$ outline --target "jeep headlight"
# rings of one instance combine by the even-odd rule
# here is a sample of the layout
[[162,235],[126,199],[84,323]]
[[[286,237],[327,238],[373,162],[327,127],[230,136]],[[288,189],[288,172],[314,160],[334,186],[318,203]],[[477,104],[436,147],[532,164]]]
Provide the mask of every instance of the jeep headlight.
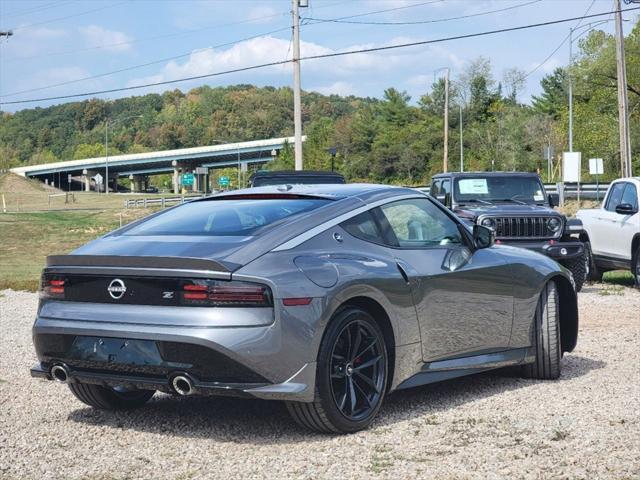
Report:
[[481,224],[482,226],[490,228],[490,229],[495,230],[496,228],[496,221],[492,218],[487,217],[487,218],[482,219]]
[[547,220],[547,226],[548,230],[554,233],[556,233],[560,230],[562,222],[558,218],[554,217],[552,217]]

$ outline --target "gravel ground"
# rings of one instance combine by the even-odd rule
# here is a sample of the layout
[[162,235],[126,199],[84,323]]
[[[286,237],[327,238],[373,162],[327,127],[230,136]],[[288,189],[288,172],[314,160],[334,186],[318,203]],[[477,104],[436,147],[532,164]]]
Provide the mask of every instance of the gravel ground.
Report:
[[293,424],[282,405],[276,402],[206,398],[177,398],[159,394],[143,409],[125,414],[94,411],[78,402],[64,386],[30,378],[27,370],[36,362],[29,333],[37,302],[36,294],[8,291],[0,292],[0,478],[74,478],[113,479],[146,477],[180,479],[203,478],[532,478],[640,478],[640,293],[632,288],[592,285],[580,294],[581,329],[577,350],[565,357],[561,380],[553,382],[523,380],[507,372],[489,373],[391,394],[371,430],[352,435],[337,437],[310,434]]

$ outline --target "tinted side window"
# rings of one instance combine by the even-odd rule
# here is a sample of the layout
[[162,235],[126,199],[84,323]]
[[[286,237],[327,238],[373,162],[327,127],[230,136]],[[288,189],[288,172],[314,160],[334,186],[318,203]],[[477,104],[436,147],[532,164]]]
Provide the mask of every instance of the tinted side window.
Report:
[[614,184],[612,188],[611,186],[611,191],[607,200],[606,206],[606,210],[611,211],[615,211],[615,209],[621,202],[623,193],[626,183],[624,182]]
[[396,202],[380,207],[396,237],[400,247],[419,248],[439,245],[456,244],[462,243],[462,239],[456,223],[430,201],[419,199],[410,199]]
[[636,186],[630,183],[626,183],[626,187],[623,193],[621,203],[626,203],[632,205],[636,209],[638,209],[638,197],[637,193]]
[[368,211],[363,213],[345,221],[341,225],[346,231],[357,238],[367,241],[383,244],[384,243],[376,222],[371,212]]

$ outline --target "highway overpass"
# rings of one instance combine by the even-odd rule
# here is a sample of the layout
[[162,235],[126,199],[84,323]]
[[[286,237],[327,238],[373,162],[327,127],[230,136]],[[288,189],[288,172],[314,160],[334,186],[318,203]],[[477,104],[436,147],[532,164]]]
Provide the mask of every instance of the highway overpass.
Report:
[[[69,188],[87,190],[99,188],[100,180],[109,177],[110,190],[113,191],[118,177],[131,178],[132,190],[141,189],[150,174],[173,173],[173,191],[179,191],[180,174],[195,173],[197,167],[220,168],[237,166],[243,169],[250,164],[263,164],[275,157],[286,143],[293,145],[294,137],[285,137],[252,141],[161,151],[74,160],[12,168],[12,172],[19,175],[37,179],[65,190]],[[194,190],[202,190],[203,184],[209,180],[203,175],[195,175]],[[71,177],[71,186],[68,184]]]

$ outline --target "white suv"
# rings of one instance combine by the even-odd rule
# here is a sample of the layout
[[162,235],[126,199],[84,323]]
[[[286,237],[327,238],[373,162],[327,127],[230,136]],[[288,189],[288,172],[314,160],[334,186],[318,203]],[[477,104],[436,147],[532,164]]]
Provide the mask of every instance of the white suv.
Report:
[[620,269],[631,270],[635,277],[636,284],[640,286],[640,215],[639,208],[640,186],[640,176],[615,180],[611,185],[600,208],[579,210],[576,216],[582,221],[584,232],[581,236],[589,261],[589,279],[599,281],[605,271]]

